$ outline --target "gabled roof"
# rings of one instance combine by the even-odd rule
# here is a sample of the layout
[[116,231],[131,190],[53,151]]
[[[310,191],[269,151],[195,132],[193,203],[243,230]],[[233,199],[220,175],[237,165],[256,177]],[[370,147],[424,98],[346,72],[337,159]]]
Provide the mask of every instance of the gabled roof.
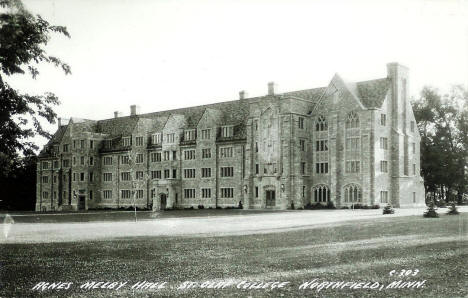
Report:
[[95,132],[106,134],[113,138],[120,136],[125,136],[130,135],[133,131],[135,127],[138,122],[139,116],[127,116],[125,117],[121,117],[104,120],[97,121],[97,131]]
[[298,97],[312,102],[313,103],[317,103],[324,93],[326,91],[327,87],[320,87],[318,88],[308,89],[283,93],[283,95],[290,96]]
[[387,78],[378,79],[360,82],[357,83],[358,95],[361,101],[366,108],[380,108],[382,105],[389,90],[391,86],[391,79]]

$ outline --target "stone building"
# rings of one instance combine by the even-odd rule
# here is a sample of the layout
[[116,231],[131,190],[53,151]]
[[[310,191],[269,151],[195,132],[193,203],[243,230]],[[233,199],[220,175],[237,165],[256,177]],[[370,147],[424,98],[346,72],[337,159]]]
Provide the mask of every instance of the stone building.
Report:
[[36,210],[85,210],[91,208],[116,208],[134,206],[155,209],[193,207],[218,207],[238,206],[240,201],[245,208],[299,208],[309,204],[333,202],[335,206],[390,204],[397,206],[424,205],[424,189],[420,171],[420,138],[408,96],[408,68],[391,62],[387,67],[387,77],[363,82],[346,82],[337,74],[326,87],[276,94],[273,83],[268,83],[268,92],[265,96],[250,98],[242,91],[238,100],[187,108],[144,114],[140,114],[136,106],[131,106],[129,117],[115,112],[113,118],[95,121],[72,118],[66,124],[60,122],[57,132],[41,152],[37,168],[37,195]]

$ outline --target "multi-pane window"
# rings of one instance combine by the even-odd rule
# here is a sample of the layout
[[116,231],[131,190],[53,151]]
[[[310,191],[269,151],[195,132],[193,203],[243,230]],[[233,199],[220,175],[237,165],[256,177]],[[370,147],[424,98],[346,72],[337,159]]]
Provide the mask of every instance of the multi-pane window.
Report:
[[388,148],[388,139],[385,137],[381,137],[380,140],[380,149],[387,150]]
[[172,158],[173,160],[177,160],[177,151],[172,151]]
[[121,175],[121,180],[124,181],[130,181],[130,172],[122,172]]
[[232,188],[222,188],[220,189],[221,191],[221,198],[233,198],[234,194],[234,189]]
[[121,164],[129,164],[129,157],[128,155],[125,155],[121,156]]
[[324,116],[320,116],[317,118],[316,125],[316,131],[327,131],[328,129],[328,125],[325,117]]
[[384,173],[388,172],[388,162],[386,160],[382,160],[380,163],[380,171],[382,172],[386,172]]
[[135,139],[136,146],[143,146],[143,137],[141,136],[137,136]]
[[187,141],[191,141],[196,139],[196,130],[194,129],[190,129],[192,130],[185,130],[184,133],[184,140]]
[[77,140],[73,140],[72,145],[73,143],[73,149],[76,149],[77,145]]
[[48,192],[44,191],[42,194],[42,197],[45,199],[49,198],[48,197]]
[[164,178],[170,178],[170,170],[169,169],[165,169],[164,172]]
[[207,178],[211,177],[211,168],[201,168],[202,176],[202,178]]
[[62,166],[65,167],[69,167],[70,165],[70,160],[68,159],[64,159],[62,162]]
[[48,183],[49,179],[49,177],[47,176],[42,176],[42,183]]
[[202,198],[210,198],[211,196],[211,189],[209,188],[202,188]]
[[75,181],[76,181],[76,177],[78,176],[76,176],[77,174],[78,173],[73,173],[72,180]]
[[177,169],[172,169],[172,178],[175,179],[177,178]]
[[89,145],[90,149],[92,149],[94,148],[94,140],[90,140],[89,142],[90,146]]
[[131,198],[131,191],[129,190],[121,190],[121,198],[123,199],[127,199]]
[[196,173],[195,169],[184,169],[184,178],[195,178],[195,171]]
[[80,158],[80,163],[81,165],[85,165],[85,158],[86,157],[82,156]]
[[103,159],[103,164],[106,165],[112,165],[113,161],[113,160],[112,156],[105,156]]
[[380,191],[380,202],[383,203],[388,203],[388,191]]
[[328,151],[328,140],[318,140],[320,141],[316,141],[316,151]]
[[69,152],[69,144],[63,144],[63,152]]
[[136,155],[136,163],[141,164],[139,163],[143,163],[144,157],[142,156],[144,155],[140,153]]
[[76,157],[74,156],[72,157],[73,165],[76,165]]
[[144,198],[144,191],[142,189],[138,189],[136,192],[136,197],[137,199],[141,199]]
[[93,157],[89,157],[89,165],[92,165],[90,166],[94,165],[94,158]]
[[350,129],[353,128],[359,128],[359,119],[358,115],[354,112],[352,112],[348,114],[346,122],[346,128]]
[[305,162],[301,162],[301,174],[304,175],[306,174],[306,164]]
[[359,139],[360,141],[359,137],[348,137],[350,138],[346,138],[346,150],[350,151],[354,151],[359,150],[359,143],[360,145]]
[[170,134],[166,134],[166,137],[165,142],[168,143],[174,143],[175,141],[175,133],[168,133]]
[[386,114],[381,114],[380,123],[381,126],[386,126]]
[[196,158],[195,150],[193,149],[189,149],[191,150],[184,150],[184,159],[187,160],[191,160]]
[[104,199],[112,199],[112,190],[105,190],[104,189],[103,194]]
[[233,126],[223,126],[221,129],[222,138],[223,137],[232,137],[233,135]]
[[112,181],[112,173],[103,173],[103,180],[104,182],[108,182]]
[[204,148],[206,149],[202,149],[202,158],[211,158],[211,149],[209,148]]
[[164,160],[170,160],[170,151],[164,151]]
[[150,156],[151,162],[160,162],[161,160],[161,152],[151,152]]
[[220,173],[221,177],[232,177],[234,176],[234,172],[233,167],[221,167],[221,169]]
[[131,146],[131,138],[129,137],[124,137],[122,138],[123,146],[127,147],[130,146]]
[[201,139],[207,140],[205,139],[210,139],[211,131],[211,129],[204,129],[202,130],[201,131]]
[[151,140],[152,144],[160,144],[161,142],[161,135],[160,133],[156,133],[151,136]]
[[59,168],[59,161],[54,161],[54,166],[53,164],[54,168]]
[[91,172],[89,174],[89,181],[92,182],[93,182],[94,178],[94,174],[95,173]]
[[154,170],[152,171],[151,172],[151,179],[161,179],[161,170]]
[[346,161],[346,173],[359,173],[360,171],[360,161]]
[[[305,151],[305,140],[300,140],[300,145],[301,151]],[[258,152],[258,148],[257,151],[255,152]],[[257,143],[256,144],[257,146]]]
[[319,185],[315,187],[314,187],[313,191],[314,197],[314,201],[317,202],[328,202],[330,199],[330,192],[329,188],[325,185]]
[[42,162],[42,168],[43,170],[47,170],[49,167],[49,162]]
[[85,140],[80,140],[80,148],[85,148]]
[[142,171],[136,171],[135,174],[136,180],[143,180],[144,174],[144,172]]
[[184,189],[184,198],[195,198],[195,189]]
[[315,164],[316,168],[316,174],[327,174],[328,172],[328,162],[320,162],[322,163],[317,163]]
[[347,185],[344,189],[344,202],[347,203],[352,203],[361,202],[362,196],[361,188],[359,186],[352,184],[351,185]]
[[303,117],[299,117],[298,122],[298,126],[300,129],[304,129],[304,119]]
[[224,148],[220,148],[220,154],[221,158],[228,158],[233,156],[233,148],[231,147],[222,147]]

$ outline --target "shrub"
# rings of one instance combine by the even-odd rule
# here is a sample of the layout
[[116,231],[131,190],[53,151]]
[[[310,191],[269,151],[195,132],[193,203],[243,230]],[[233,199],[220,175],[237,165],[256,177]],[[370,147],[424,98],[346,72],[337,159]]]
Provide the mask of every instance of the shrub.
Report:
[[458,215],[459,213],[456,207],[455,202],[451,202],[449,205],[449,210],[447,212],[448,215]]
[[216,209],[223,209],[219,206],[216,206]]
[[439,216],[434,207],[434,204],[431,202],[428,207],[426,211],[427,212],[424,212],[423,216],[429,218],[435,218],[439,217]]
[[335,207],[333,202],[332,201],[328,201],[326,208],[329,209],[336,209],[336,207]]
[[204,209],[204,205],[198,205],[198,209]]
[[380,206],[377,204],[374,205],[370,208],[375,209],[380,209]]
[[238,209],[243,209],[243,206],[242,201],[239,201]]
[[387,204],[383,209],[383,215],[388,214],[394,214],[395,210],[393,208],[390,204]]
[[294,202],[291,202],[291,209],[294,210],[295,209]]

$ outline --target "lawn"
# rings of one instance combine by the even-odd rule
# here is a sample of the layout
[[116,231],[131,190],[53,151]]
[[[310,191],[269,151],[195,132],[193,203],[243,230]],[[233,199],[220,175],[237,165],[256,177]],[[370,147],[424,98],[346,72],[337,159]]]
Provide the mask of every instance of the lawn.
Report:
[[[387,217],[346,222],[325,226],[284,232],[248,235],[172,237],[126,237],[111,239],[57,243],[15,244],[4,244],[0,246],[2,252],[0,258],[0,297],[49,296],[101,297],[115,296],[120,297],[132,296],[145,297],[154,295],[204,297],[210,296],[261,297],[299,296],[378,297],[466,297],[468,293],[468,212],[457,216],[442,215],[437,219],[428,219],[421,216]],[[324,288],[319,292],[315,289],[298,289],[301,284],[316,279],[323,282],[370,282],[385,286],[381,291],[377,289]],[[244,280],[250,282],[289,281],[283,289],[239,289],[235,286]],[[200,284],[206,281],[229,281],[234,284],[218,289],[195,288],[181,290],[176,288],[185,281],[192,281]],[[120,290],[101,289],[81,290],[80,285],[88,281],[127,282]],[[37,291],[31,290],[38,282],[60,282],[73,282],[69,289]],[[167,282],[165,289],[131,290],[132,285],[144,280],[152,282]],[[418,288],[386,288],[391,282],[400,280],[407,281],[427,281]],[[415,276],[397,277],[403,269],[410,270]]]

